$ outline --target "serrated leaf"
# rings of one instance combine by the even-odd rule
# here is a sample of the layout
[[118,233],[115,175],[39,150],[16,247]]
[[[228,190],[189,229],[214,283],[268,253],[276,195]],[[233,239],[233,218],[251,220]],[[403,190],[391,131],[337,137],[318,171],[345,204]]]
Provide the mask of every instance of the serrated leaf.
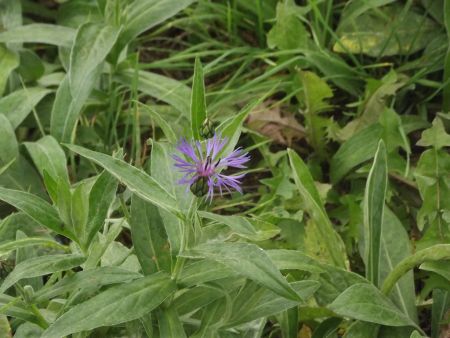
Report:
[[432,127],[423,131],[421,138],[417,143],[417,145],[427,147],[431,146],[436,149],[440,149],[444,147],[450,147],[450,134],[447,133],[444,127],[442,120],[438,116],[433,120]]

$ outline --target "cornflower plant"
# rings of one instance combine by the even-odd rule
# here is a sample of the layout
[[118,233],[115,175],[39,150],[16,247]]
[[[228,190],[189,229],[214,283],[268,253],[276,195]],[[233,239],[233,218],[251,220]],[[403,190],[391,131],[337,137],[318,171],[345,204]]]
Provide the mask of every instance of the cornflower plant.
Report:
[[241,180],[245,174],[231,175],[222,174],[223,170],[229,168],[236,168],[241,169],[245,168],[244,164],[250,160],[249,154],[245,153],[239,148],[226,155],[222,156],[221,153],[228,140],[227,138],[222,138],[214,134],[213,138],[207,140],[205,145],[196,140],[192,145],[183,139],[177,147],[177,149],[186,159],[174,154],[175,166],[184,176],[177,183],[187,185],[193,194],[200,197],[206,194],[206,198],[212,201],[214,194],[214,190],[217,188],[222,196],[224,188],[231,193],[230,188],[242,193],[241,185]]

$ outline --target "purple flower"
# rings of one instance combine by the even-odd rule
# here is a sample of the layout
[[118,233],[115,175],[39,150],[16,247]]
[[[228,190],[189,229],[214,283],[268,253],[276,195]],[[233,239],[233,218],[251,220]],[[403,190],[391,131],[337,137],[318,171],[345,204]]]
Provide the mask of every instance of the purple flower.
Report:
[[177,147],[177,150],[183,154],[185,159],[177,155],[173,156],[175,162],[175,166],[184,176],[178,183],[187,185],[195,195],[207,195],[206,197],[212,200],[214,193],[214,188],[217,188],[222,196],[223,188],[230,192],[232,188],[242,193],[240,180],[245,174],[233,175],[221,174],[225,168],[247,168],[243,165],[251,159],[248,154],[243,152],[241,148],[236,149],[226,156],[219,157],[220,153],[229,140],[216,135],[209,139],[203,144],[197,141],[192,144],[183,139]]

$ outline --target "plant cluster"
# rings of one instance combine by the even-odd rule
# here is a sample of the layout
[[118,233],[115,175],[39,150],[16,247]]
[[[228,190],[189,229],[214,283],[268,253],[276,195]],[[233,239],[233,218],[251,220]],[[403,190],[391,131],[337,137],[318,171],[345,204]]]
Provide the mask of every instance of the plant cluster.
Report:
[[450,335],[450,135],[446,130],[450,124],[450,2],[446,0],[302,0],[0,0],[0,337],[35,338],[141,337],[158,338],[300,338],[441,338]]

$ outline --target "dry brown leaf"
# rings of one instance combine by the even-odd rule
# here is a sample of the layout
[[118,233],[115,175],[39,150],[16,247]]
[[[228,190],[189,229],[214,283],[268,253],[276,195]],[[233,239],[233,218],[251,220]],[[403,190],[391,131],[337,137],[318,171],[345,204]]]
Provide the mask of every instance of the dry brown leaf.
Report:
[[271,106],[271,102],[264,102],[251,111],[247,120],[247,126],[252,129],[270,138],[276,142],[289,146],[291,146],[294,139],[298,140],[305,136],[305,129],[295,118],[294,114],[289,112],[282,112],[279,105]]

